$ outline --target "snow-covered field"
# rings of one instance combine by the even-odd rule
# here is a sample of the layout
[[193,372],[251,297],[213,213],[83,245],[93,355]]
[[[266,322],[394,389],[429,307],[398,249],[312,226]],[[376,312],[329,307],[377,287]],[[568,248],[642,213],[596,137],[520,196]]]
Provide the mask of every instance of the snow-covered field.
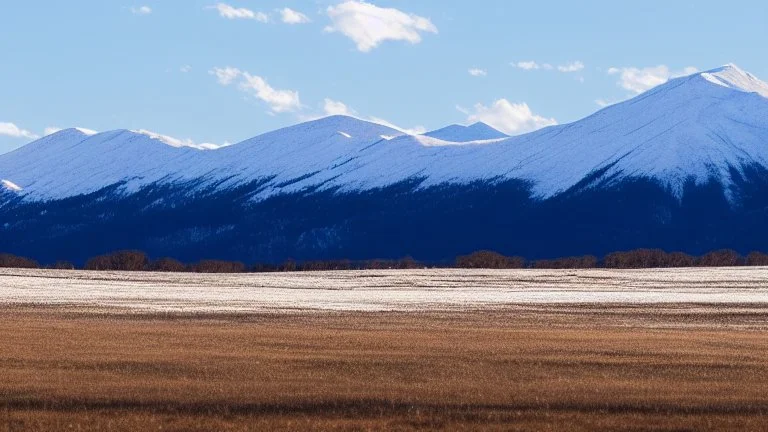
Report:
[[261,274],[181,274],[0,269],[0,304],[66,306],[92,310],[116,310],[142,312],[229,312],[340,311],[437,311],[493,308],[516,304],[633,304],[700,303],[705,304],[768,303],[768,268],[744,268],[625,270],[462,270],[450,269]]

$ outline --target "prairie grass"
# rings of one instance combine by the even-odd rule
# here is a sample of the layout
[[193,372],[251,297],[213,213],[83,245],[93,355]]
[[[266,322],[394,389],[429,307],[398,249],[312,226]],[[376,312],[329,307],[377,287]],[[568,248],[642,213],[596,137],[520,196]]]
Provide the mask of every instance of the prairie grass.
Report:
[[410,430],[414,429],[489,430],[768,430],[768,310],[761,306],[595,306],[584,307],[548,305],[450,313],[351,313],[181,316],[92,314],[58,308],[0,308],[0,430],[194,430]]

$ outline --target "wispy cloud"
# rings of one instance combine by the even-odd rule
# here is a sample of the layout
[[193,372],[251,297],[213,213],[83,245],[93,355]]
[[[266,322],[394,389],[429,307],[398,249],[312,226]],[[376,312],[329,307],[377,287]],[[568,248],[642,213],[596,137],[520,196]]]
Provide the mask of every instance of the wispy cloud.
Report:
[[366,2],[354,0],[344,2],[334,6],[329,6],[326,12],[333,23],[325,28],[325,32],[339,32],[353,41],[360,52],[368,52],[375,48],[381,43],[388,40],[397,41],[406,41],[412,44],[420,43],[422,39],[421,33],[438,33],[437,27],[427,18],[403,12],[394,8],[382,8]]
[[576,61],[574,62],[557,66],[558,71],[566,73],[577,72],[583,70],[585,66],[581,61]]
[[482,77],[487,76],[487,71],[483,69],[477,68],[472,68],[468,70],[468,73],[472,76],[478,77]]
[[0,136],[5,136],[15,138],[19,138],[36,139],[40,136],[32,132],[22,128],[13,123],[9,122],[0,122]]
[[290,24],[302,24],[312,22],[307,15],[286,7],[280,10],[281,20],[283,23]]
[[236,8],[230,5],[223,3],[219,3],[215,5],[207,7],[207,9],[216,9],[221,17],[233,20],[238,19],[242,19],[255,20],[264,23],[269,22],[269,16],[263,12],[255,11],[245,8]]
[[334,115],[339,115],[354,116],[356,115],[355,111],[350,108],[344,103],[340,101],[335,100],[325,97],[323,107],[324,114],[329,116]]
[[184,65],[179,68],[179,71],[183,73],[187,73],[191,71],[192,69],[193,68],[189,65]]
[[268,104],[272,113],[277,113],[290,112],[300,110],[302,106],[300,100],[298,91],[276,89],[269,85],[265,79],[259,76],[231,67],[226,67],[222,68],[214,68],[209,73],[215,76],[220,85],[228,86],[236,82],[239,89]]
[[556,125],[557,121],[553,118],[547,118],[533,113],[527,103],[513,103],[504,98],[496,100],[490,107],[480,103],[475,104],[472,110],[468,110],[459,106],[455,107],[461,112],[467,115],[467,123],[483,122],[509,135],[517,135],[549,126]]
[[152,9],[148,6],[140,6],[136,7],[131,7],[130,10],[134,15],[148,15],[152,13]]
[[692,74],[698,72],[697,68],[690,66],[680,70],[674,71],[664,64],[659,66],[639,68],[635,67],[610,67],[607,72],[610,75],[619,75],[619,80],[617,83],[619,86],[636,94],[639,94],[659,85],[666,83],[669,79]]
[[521,61],[509,63],[514,67],[519,68],[525,70],[537,70],[539,69],[550,70],[554,69],[552,65],[547,63],[541,64],[531,60],[527,61]]
[[548,70],[546,71],[556,70],[560,72],[567,73],[577,72],[583,70],[585,67],[584,63],[580,61],[575,61],[561,65],[555,66],[549,63],[539,63],[532,60],[520,61],[510,63],[513,67],[525,70]]

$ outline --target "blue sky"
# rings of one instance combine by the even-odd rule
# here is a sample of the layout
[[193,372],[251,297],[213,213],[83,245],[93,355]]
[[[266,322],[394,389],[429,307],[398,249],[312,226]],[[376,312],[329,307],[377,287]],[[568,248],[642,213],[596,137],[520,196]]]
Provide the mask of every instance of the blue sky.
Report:
[[155,0],[121,1],[87,0],[57,1],[28,0],[0,5],[0,153],[14,149],[54,129],[77,126],[100,131],[120,128],[149,130],[194,143],[231,144],[267,131],[331,113],[347,113],[416,131],[482,120],[513,135],[551,124],[577,120],[610,103],[622,100],[674,76],[733,62],[761,78],[768,79],[768,56],[764,55],[768,36],[768,1],[698,1],[588,2],[557,1],[513,2],[508,0],[352,1],[244,0]]

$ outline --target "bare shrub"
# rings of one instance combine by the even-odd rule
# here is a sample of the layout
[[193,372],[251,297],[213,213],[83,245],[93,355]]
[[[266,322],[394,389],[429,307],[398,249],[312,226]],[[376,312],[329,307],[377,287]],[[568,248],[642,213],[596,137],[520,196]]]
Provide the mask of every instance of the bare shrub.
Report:
[[768,254],[760,252],[754,251],[747,256],[745,264],[749,266],[768,266]]
[[630,251],[616,252],[609,254],[605,257],[603,262],[605,267],[610,268],[646,268],[665,267],[666,259],[666,254],[663,250],[657,249],[637,249]]
[[251,271],[259,273],[272,272],[276,272],[279,270],[278,266],[272,264],[262,263],[257,263],[252,266]]
[[201,260],[201,261],[191,266],[190,268],[192,272],[203,273],[241,273],[246,270],[246,266],[242,262],[217,260]]
[[504,269],[525,268],[525,259],[521,257],[508,257],[493,251],[484,250],[475,252],[471,254],[457,257],[455,264],[460,268],[475,268],[498,269]]
[[665,267],[672,267],[676,268],[683,267],[693,267],[696,262],[696,258],[692,256],[682,252],[673,252],[667,254],[667,261]]
[[39,268],[39,263],[31,259],[10,254],[0,254],[0,267],[9,268]]
[[140,271],[147,270],[149,262],[147,255],[140,251],[132,251],[121,251],[95,257],[88,260],[84,267],[87,270],[102,270],[125,271]]
[[603,263],[604,267],[609,268],[659,268],[682,267],[689,267],[695,265],[695,258],[687,254],[680,252],[676,252],[668,253],[659,249],[635,249],[637,250],[617,252],[609,254],[604,258]]
[[414,269],[423,268],[424,264],[417,261],[413,258],[409,256],[407,256],[400,259],[396,262],[396,268],[401,269]]
[[279,267],[279,271],[288,272],[294,272],[298,270],[299,268],[298,264],[295,260],[291,259],[288,259],[282,263]]
[[745,262],[743,257],[733,250],[726,249],[710,252],[699,258],[696,265],[704,267],[718,267],[737,266],[744,265]]
[[595,268],[598,264],[598,260],[595,256],[589,255],[584,256],[542,260],[538,260],[533,263],[533,267],[539,269],[566,269],[589,268]]
[[163,272],[183,272],[187,270],[186,265],[176,259],[165,257],[166,258],[161,258],[151,262],[148,268],[152,271]]
[[362,263],[362,269],[377,270],[392,269],[397,268],[397,264],[394,260],[376,259],[372,259],[366,261]]
[[348,260],[325,260],[321,261],[320,260],[316,261],[308,261],[301,264],[300,269],[303,271],[328,271],[349,270],[353,268],[352,262]]

